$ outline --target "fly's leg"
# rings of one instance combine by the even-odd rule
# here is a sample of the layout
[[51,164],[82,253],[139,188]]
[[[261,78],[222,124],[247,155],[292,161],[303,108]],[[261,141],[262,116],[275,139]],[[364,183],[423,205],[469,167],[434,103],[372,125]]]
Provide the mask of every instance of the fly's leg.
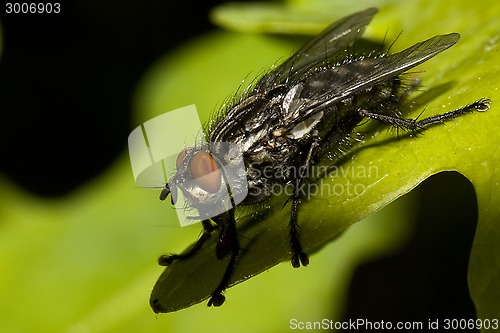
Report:
[[485,112],[489,109],[491,101],[488,99],[482,99],[475,102],[452,111],[422,119],[423,120],[410,119],[406,119],[396,115],[388,115],[373,113],[362,109],[358,110],[358,114],[364,117],[370,118],[393,126],[395,127],[414,132],[422,128],[430,125],[439,124],[470,112],[477,111]]
[[158,261],[159,265],[163,266],[167,266],[175,261],[187,259],[191,257],[199,251],[205,242],[210,237],[212,233],[215,229],[214,225],[211,224],[210,220],[202,220],[203,228],[203,233],[193,247],[188,251],[184,253],[180,254],[175,254],[163,255],[159,257]]
[[218,241],[216,247],[216,255],[218,259],[222,259],[230,255],[229,261],[223,276],[218,285],[212,293],[209,301],[206,305],[218,307],[222,305],[225,301],[225,297],[222,293],[226,288],[233,273],[234,268],[237,256],[238,256],[240,248],[239,242],[237,236],[236,224],[234,214],[234,208],[230,208],[226,213],[216,216],[214,220],[221,229]]
[[438,115],[428,117],[417,122],[417,127],[422,127],[433,124],[441,123],[454,118],[465,114],[469,112],[478,111],[482,112],[487,111],[490,107],[491,101],[488,99],[482,99],[475,102],[455,110]]
[[299,268],[301,265],[306,267],[309,263],[309,259],[307,254],[303,250],[299,240],[298,231],[299,226],[297,220],[297,214],[298,208],[300,201],[298,195],[294,194],[291,199],[292,201],[292,206],[291,219],[289,225],[289,231],[291,250],[292,254],[291,263],[294,268]]
[[[203,233],[193,247],[188,251],[184,253],[180,254],[175,254],[163,255],[159,257],[158,261],[159,265],[163,266],[167,266],[175,261],[187,259],[191,257],[199,251],[205,242],[211,235],[215,228],[210,221],[207,219],[202,221],[203,229]],[[163,202],[171,193],[171,200],[173,206],[177,200],[177,190],[176,185],[172,187],[167,183],[161,192],[159,199]]]
[[[240,248],[238,239],[234,214],[234,207],[226,212],[211,219],[221,228],[216,246],[216,255],[218,259],[222,259],[230,255],[229,261],[223,276],[220,282],[213,292],[207,306],[220,306],[225,302],[225,297],[221,294],[226,288],[234,270],[236,259]],[[203,233],[193,247],[187,252],[181,254],[161,255],[158,261],[161,266],[166,266],[178,260],[188,259],[197,253],[216,228],[209,220],[203,220],[202,222],[204,229]]]
[[[234,210],[236,206],[230,186],[227,185],[227,191],[229,200],[231,207],[225,213],[218,215],[212,219],[220,229],[219,237],[216,246],[216,256],[219,260],[230,256],[229,261],[223,276],[218,285],[212,293],[207,305],[217,307],[222,305],[225,300],[225,296],[222,294],[227,287],[234,270],[236,260],[240,250],[240,246],[237,235],[237,231]],[[222,176],[226,184],[230,184],[229,183],[227,176],[223,171]]]
[[209,301],[206,305],[217,307],[222,305],[225,301],[225,297],[222,293],[226,288],[233,271],[236,259],[238,252],[234,252],[236,253],[232,253],[227,267],[223,277],[219,284],[213,292]]
[[291,251],[292,253],[291,263],[294,268],[299,268],[301,265],[306,267],[309,263],[308,255],[303,250],[299,238],[298,231],[299,227],[298,220],[298,208],[301,201],[300,194],[302,187],[302,181],[307,175],[313,157],[319,145],[319,138],[316,133],[314,136],[303,166],[299,170],[299,176],[296,181],[294,192],[290,199],[292,200],[291,217],[289,224],[289,231]]

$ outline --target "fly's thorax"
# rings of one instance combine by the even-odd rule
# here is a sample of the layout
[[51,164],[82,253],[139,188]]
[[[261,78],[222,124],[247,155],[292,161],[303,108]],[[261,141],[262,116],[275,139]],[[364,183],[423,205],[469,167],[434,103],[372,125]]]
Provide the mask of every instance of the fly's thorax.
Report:
[[243,151],[247,151],[253,146],[260,144],[263,139],[275,128],[279,126],[283,122],[281,110],[283,99],[289,88],[284,85],[278,85],[266,91],[256,91],[251,95],[243,97],[228,110],[222,113],[225,115],[220,120],[210,131],[209,138],[211,142],[229,142],[239,145]]

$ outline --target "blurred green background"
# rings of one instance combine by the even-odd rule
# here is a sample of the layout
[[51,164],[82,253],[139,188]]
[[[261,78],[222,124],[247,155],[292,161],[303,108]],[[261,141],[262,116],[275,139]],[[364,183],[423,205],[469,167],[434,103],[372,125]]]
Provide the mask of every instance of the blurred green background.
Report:
[[[2,11],[2,54],[0,69],[2,111],[0,197],[0,332],[282,332],[290,330],[290,320],[312,321],[326,318],[337,321],[362,318],[378,321],[423,321],[446,318],[470,319],[476,312],[467,287],[467,271],[478,211],[474,189],[467,179],[455,172],[433,176],[409,194],[357,224],[313,256],[309,267],[295,270],[287,261],[225,292],[228,300],[220,309],[208,308],[202,303],[176,313],[155,315],[149,307],[149,293],[163,269],[155,263],[159,254],[181,251],[199,235],[200,225],[178,228],[171,206],[158,200],[158,192],[135,187],[126,149],[127,134],[140,123],[164,112],[193,103],[205,117],[235,91],[245,76],[253,77],[292,53],[306,38],[280,35],[275,32],[312,33],[339,17],[373,5],[381,9],[366,36],[391,41],[404,30],[395,47],[399,49],[439,33],[461,32],[463,46],[489,45],[495,53],[486,60],[496,64],[499,35],[499,6],[483,1],[408,1],[404,4],[393,1],[336,2],[332,1],[289,1],[286,7],[220,7],[210,15],[223,27],[250,32],[230,31],[209,24],[209,10],[221,2],[205,2],[194,10],[170,1],[76,1],[65,5],[63,15],[8,15]],[[481,83],[451,88],[461,95],[451,102],[454,108],[481,97],[497,97],[496,85]],[[490,188],[482,187],[479,196],[491,198],[490,208],[497,198],[499,174],[493,162],[476,171],[489,176]],[[449,58],[441,57],[423,72],[424,86],[441,83],[431,69],[445,67],[456,57],[451,49]],[[463,60],[452,77],[475,78],[483,58]],[[483,222],[492,238],[498,235],[498,211],[492,211]],[[477,258],[495,261],[500,249],[489,244]],[[491,142],[478,142],[491,150],[491,161],[498,161],[498,143],[493,136]],[[485,300],[482,312],[489,315],[499,306]],[[498,67],[491,67],[492,77],[497,77]],[[484,290],[475,278],[476,290]],[[478,210],[484,212],[485,199]]]

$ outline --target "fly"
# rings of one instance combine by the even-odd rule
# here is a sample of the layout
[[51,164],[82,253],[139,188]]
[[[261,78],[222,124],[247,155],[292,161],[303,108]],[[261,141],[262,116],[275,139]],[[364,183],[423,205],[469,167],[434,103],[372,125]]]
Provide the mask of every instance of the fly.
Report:
[[[457,43],[460,37],[458,33],[439,35],[414,45],[396,54],[385,53],[360,57],[354,56],[350,51],[378,10],[371,8],[343,18],[331,25],[287,60],[257,80],[252,89],[215,117],[207,126],[205,135],[209,144],[185,149],[178,154],[176,173],[163,188],[159,198],[164,201],[170,194],[172,203],[176,202],[179,189],[184,194],[187,205],[201,212],[203,232],[195,245],[186,253],[160,256],[159,265],[167,266],[175,261],[184,260],[195,254],[214,231],[218,230],[216,253],[218,259],[229,258],[224,275],[208,301],[208,306],[221,306],[225,300],[224,293],[240,253],[235,214],[236,205],[253,205],[270,199],[272,195],[271,187],[276,184],[292,188],[291,195],[283,204],[291,204],[291,212],[288,226],[292,267],[296,268],[309,265],[309,257],[302,249],[299,231],[299,208],[302,196],[301,189],[309,174],[309,170],[321,160],[327,157],[339,158],[354,147],[352,136],[362,120],[368,119],[412,133],[422,130],[428,126],[444,122],[473,111],[487,111],[491,101],[482,99],[456,110],[419,120],[402,118],[402,105],[414,89],[416,84],[403,84],[401,74],[428,60]],[[221,165],[232,165],[231,148],[221,148],[217,143],[228,143],[240,147],[244,165],[243,179],[248,190],[238,204],[234,200],[238,187],[229,186],[228,176]],[[223,207],[222,213],[210,216],[209,206]],[[279,170],[282,172],[264,172],[267,170]],[[190,186],[183,185],[191,180]],[[154,298],[151,304],[156,307]]]

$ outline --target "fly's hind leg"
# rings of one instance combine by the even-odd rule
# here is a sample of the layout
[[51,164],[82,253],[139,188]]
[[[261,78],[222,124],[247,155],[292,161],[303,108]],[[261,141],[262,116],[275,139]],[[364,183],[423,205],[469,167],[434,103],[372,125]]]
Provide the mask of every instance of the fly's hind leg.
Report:
[[445,122],[465,114],[475,111],[485,112],[489,109],[491,101],[488,99],[482,99],[455,110],[425,118],[421,120],[413,119],[406,119],[396,115],[388,115],[376,113],[372,113],[363,109],[358,110],[358,114],[364,117],[370,118],[386,124],[412,132],[416,132],[425,127]]

